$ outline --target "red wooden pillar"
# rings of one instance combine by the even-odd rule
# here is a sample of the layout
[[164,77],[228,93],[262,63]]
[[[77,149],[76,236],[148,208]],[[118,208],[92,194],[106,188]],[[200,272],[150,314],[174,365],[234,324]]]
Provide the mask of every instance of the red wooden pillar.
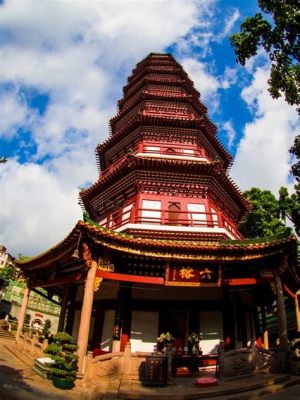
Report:
[[94,294],[95,279],[97,268],[97,262],[91,259],[89,252],[89,250],[86,245],[86,255],[84,256],[86,263],[89,268],[86,279],[85,284],[84,293],[81,314],[78,337],[78,348],[77,352],[78,356],[78,373],[81,374],[84,372],[84,357],[86,354],[88,342],[90,324],[92,309]]
[[24,323],[25,315],[29,299],[30,293],[30,288],[28,287],[26,287],[24,293],[22,302],[21,307],[18,318],[18,323],[16,337],[16,339],[17,343],[19,339],[22,332],[23,325]]

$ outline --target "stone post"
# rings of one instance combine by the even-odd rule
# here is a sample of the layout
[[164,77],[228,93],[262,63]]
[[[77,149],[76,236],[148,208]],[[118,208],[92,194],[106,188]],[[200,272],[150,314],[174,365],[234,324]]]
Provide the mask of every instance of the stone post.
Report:
[[21,333],[22,333],[23,324],[24,324],[25,315],[29,299],[30,294],[30,290],[28,286],[27,288],[26,286],[23,297],[20,311],[19,315],[18,322],[16,337],[16,341],[19,342]]
[[57,332],[61,332],[64,331],[65,325],[65,319],[67,306],[68,302],[69,294],[70,284],[66,284],[64,288],[64,295],[62,299],[61,305],[61,309],[59,318]]
[[93,260],[90,264],[90,268],[87,275],[85,285],[81,314],[79,329],[78,340],[78,348],[77,352],[78,356],[78,373],[83,375],[84,371],[84,358],[86,354],[88,342],[90,324],[94,293],[94,287],[95,277],[97,269],[97,262]]
[[131,343],[129,342],[127,342],[125,346],[124,358],[123,363],[122,371],[123,375],[130,375],[131,373]]
[[281,363],[281,367],[284,372],[288,369],[288,344],[287,325],[286,314],[283,293],[282,284],[280,276],[276,267],[274,273],[276,293],[276,299],[278,318],[279,336],[279,340]]

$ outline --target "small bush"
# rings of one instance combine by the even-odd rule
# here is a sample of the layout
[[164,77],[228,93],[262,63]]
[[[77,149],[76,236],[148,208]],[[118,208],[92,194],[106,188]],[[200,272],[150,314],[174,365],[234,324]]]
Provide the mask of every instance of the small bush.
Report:
[[19,325],[15,322],[12,322],[11,325],[11,331],[17,331],[17,326]]
[[76,376],[78,357],[75,353],[77,346],[73,342],[73,338],[68,334],[64,332],[60,332],[52,336],[53,341],[48,345],[44,351],[44,353],[48,355],[55,361],[55,365],[50,367],[49,369],[52,375],[52,376],[68,378],[74,380]]
[[0,322],[0,328],[6,331],[10,330],[9,329],[9,324],[7,320],[3,319],[1,319]]

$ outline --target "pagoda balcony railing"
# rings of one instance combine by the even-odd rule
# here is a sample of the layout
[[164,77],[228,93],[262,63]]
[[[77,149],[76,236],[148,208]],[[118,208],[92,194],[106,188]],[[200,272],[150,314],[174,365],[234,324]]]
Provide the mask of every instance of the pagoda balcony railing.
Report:
[[194,158],[204,158],[204,156],[201,151],[197,150],[195,150],[192,152],[185,152],[184,149],[175,148],[175,149],[168,147],[163,146],[158,149],[154,150],[153,150],[145,148],[141,151],[143,152],[138,154],[161,155],[176,156]]
[[[165,147],[167,146],[162,146],[155,150],[147,149],[146,145],[140,152],[138,148],[134,148],[130,154],[139,156],[146,155],[152,155],[156,156],[159,155],[173,157],[179,157],[199,159],[203,159],[207,160],[207,157],[200,151],[195,149],[193,153],[184,152],[184,149]],[[115,170],[123,162],[127,155],[128,154],[124,154],[112,164],[101,173],[101,177],[105,176],[109,173]]]
[[216,230],[220,228],[228,233],[230,238],[235,239],[243,239],[242,235],[237,230],[235,226],[225,217],[213,212],[207,213],[208,212],[185,211],[177,210],[179,211],[139,208],[133,208],[129,211],[127,210],[122,213],[120,210],[112,214],[110,218],[104,223],[102,225],[111,229],[121,231],[126,229],[130,223],[130,225],[151,225],[176,227],[176,230],[180,230],[180,227],[198,228],[202,229],[211,228],[207,231]]

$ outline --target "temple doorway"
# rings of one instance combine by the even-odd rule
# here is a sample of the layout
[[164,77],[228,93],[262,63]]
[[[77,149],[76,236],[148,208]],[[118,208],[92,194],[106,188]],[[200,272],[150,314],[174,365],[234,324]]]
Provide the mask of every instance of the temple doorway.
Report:
[[188,316],[189,316],[187,311],[171,311],[170,314],[170,332],[175,339],[176,341],[176,347],[179,347],[183,349],[184,346],[187,340],[188,332],[189,319]]

